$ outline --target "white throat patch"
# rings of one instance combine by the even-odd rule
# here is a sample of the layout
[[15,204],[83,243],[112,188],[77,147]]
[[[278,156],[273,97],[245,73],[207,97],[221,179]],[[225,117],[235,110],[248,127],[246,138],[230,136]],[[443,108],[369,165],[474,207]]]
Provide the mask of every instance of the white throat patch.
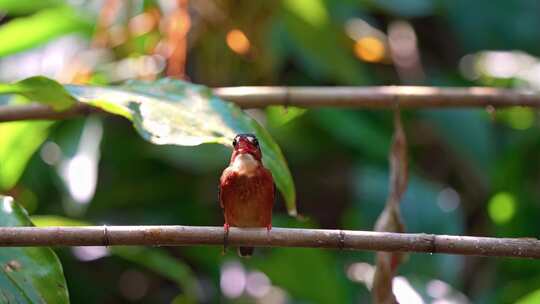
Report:
[[243,153],[238,155],[231,166],[234,171],[241,175],[245,175],[250,176],[254,174],[259,165],[259,163],[251,154],[247,153]]

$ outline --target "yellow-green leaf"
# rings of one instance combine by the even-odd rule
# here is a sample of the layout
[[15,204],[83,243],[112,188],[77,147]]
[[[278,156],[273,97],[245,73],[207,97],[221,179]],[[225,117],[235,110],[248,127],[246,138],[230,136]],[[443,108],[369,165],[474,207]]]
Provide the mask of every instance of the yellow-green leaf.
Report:
[[54,110],[59,111],[66,110],[75,104],[76,100],[66,91],[62,85],[55,81],[45,77],[40,76],[37,76],[29,78],[10,84],[0,84],[0,94],[17,94],[25,96],[32,101],[36,101],[51,106]]
[[89,32],[90,28],[89,24],[84,22],[82,18],[76,14],[74,10],[67,6],[60,6],[52,8],[48,8],[28,17],[23,17],[17,18],[0,26],[0,57],[5,56],[35,47],[61,35],[79,31],[85,31]]

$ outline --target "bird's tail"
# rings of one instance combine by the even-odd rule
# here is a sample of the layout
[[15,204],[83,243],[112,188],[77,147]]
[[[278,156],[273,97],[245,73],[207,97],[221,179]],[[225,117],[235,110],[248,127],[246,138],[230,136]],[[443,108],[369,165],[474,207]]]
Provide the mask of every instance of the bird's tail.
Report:
[[254,251],[254,247],[238,247],[238,255],[241,257],[250,257],[252,256]]

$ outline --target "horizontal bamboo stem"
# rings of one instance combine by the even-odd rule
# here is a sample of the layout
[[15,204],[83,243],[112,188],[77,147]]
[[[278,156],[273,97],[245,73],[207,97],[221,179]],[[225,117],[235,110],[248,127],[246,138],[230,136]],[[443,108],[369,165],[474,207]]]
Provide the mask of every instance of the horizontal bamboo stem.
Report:
[[[336,249],[403,252],[438,253],[466,255],[529,258],[540,259],[540,241],[533,238],[499,238],[403,233],[395,233],[341,230],[305,229],[274,228],[269,232],[265,229],[254,228],[250,229],[231,228],[228,237],[228,244],[236,246],[283,247],[332,248]],[[82,227],[0,227],[0,247],[41,246],[103,246],[126,245],[170,246],[203,245],[224,245],[224,229],[220,227],[165,226],[86,226]]]
[[227,87],[214,89],[214,94],[224,99],[229,100],[245,108],[259,108],[271,105],[286,105],[310,108],[323,107],[370,108],[394,108],[398,106],[402,108],[433,108],[456,107],[482,107],[491,106],[495,107],[518,106],[540,107],[540,94],[530,91],[524,91],[492,88],[488,87],[450,88],[414,86],[375,86],[371,87]]
[[[273,105],[295,106],[307,108],[329,107],[346,108],[374,108],[378,109],[399,107],[404,108],[438,108],[461,107],[500,107],[517,106],[540,107],[540,94],[530,91],[523,91],[482,87],[458,88],[448,88],[409,86],[381,86],[379,87],[226,87],[213,89],[214,94],[224,99],[235,103],[243,108],[261,108]],[[80,103],[73,108],[63,112],[55,112],[47,106],[37,104],[5,106],[0,106],[0,122],[35,119],[62,119],[84,115],[93,112],[102,112],[86,104]]]

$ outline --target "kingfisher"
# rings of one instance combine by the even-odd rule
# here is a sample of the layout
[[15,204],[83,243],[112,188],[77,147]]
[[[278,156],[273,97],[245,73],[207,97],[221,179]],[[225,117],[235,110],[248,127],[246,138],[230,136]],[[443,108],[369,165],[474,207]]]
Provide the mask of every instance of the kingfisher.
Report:
[[[275,190],[272,174],[262,163],[262,153],[256,136],[252,134],[237,134],[232,142],[233,150],[229,165],[223,172],[220,179],[219,192],[219,197],[220,205],[223,210],[224,216],[225,244],[230,227],[252,228],[257,227],[267,228],[268,233],[272,227],[272,210],[274,202]],[[242,257],[250,257],[253,253],[254,247],[238,247],[238,254]]]

